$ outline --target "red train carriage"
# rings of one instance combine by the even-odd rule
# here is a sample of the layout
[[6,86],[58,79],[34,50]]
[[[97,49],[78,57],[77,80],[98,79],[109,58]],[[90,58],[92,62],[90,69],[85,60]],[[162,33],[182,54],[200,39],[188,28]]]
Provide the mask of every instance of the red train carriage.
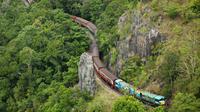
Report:
[[104,66],[102,62],[100,60],[98,56],[93,56],[94,68],[98,71],[102,68],[104,68]]
[[96,26],[90,22],[86,20],[79,17],[74,16],[70,17],[77,23],[78,23],[88,28],[92,33],[96,34],[97,30]]
[[115,88],[115,83],[114,83],[116,79],[118,79],[116,76],[109,72],[106,68],[103,68],[99,70],[99,72],[102,77],[103,80],[104,78],[104,81],[108,83],[112,88]]
[[115,83],[113,82],[118,78],[116,76],[111,73],[106,69],[105,70],[104,66],[98,56],[93,56],[94,67],[96,72],[97,72],[98,76],[100,77],[112,87],[114,88],[115,87]]

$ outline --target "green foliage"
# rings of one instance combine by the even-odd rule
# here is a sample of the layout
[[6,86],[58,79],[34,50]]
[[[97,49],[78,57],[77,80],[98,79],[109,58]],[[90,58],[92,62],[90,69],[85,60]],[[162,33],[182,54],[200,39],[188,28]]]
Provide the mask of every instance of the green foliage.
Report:
[[[82,92],[76,89],[68,88],[67,88],[61,84],[53,82],[49,87],[40,91],[37,92],[39,92],[38,94],[39,96],[43,95],[47,95],[48,96],[44,105],[39,105],[38,110],[40,112],[61,112],[78,111],[85,111],[86,102],[90,101],[91,99],[92,98],[88,96],[87,93],[80,93]],[[40,99],[36,99],[36,101],[38,100]]]
[[151,3],[151,5],[154,11],[159,12],[165,12],[163,13],[173,19],[177,18],[175,17],[180,17],[187,22],[193,19],[199,18],[200,17],[199,13],[200,7],[199,9],[200,5],[200,4],[199,0],[195,0],[185,1],[181,2],[176,0],[169,1],[165,0],[161,1],[153,0]]
[[198,0],[192,0],[191,5],[192,3],[191,8],[193,11],[194,12],[197,14],[199,14],[200,12],[200,1]]
[[153,111],[150,112],[165,112],[164,107],[158,106],[160,107],[157,107],[151,110]]
[[176,25],[174,26],[176,27],[172,28],[172,32],[178,35],[180,35],[182,33],[182,29],[181,26]]
[[151,5],[154,11],[157,11],[159,8],[159,0],[152,0],[152,1]]
[[185,93],[177,93],[174,99],[173,98],[172,106],[169,110],[169,112],[199,112],[200,110],[200,104],[199,99],[196,99],[196,97],[194,95]]
[[98,102],[93,103],[93,105],[89,106],[89,107],[86,112],[102,112],[104,107],[102,106],[104,106],[101,101]]
[[165,10],[166,15],[173,19],[177,17],[179,14],[179,6],[180,8],[179,4],[173,3],[170,2],[169,4],[164,7],[164,12]]
[[134,56],[130,58],[123,64],[125,65],[122,70],[120,75],[120,79],[121,78],[125,80],[127,81],[125,82],[133,82],[134,84],[134,86],[138,86],[140,82],[138,78],[143,75],[143,70],[144,70],[143,66],[144,67],[142,62],[139,56]]
[[82,2],[81,0],[50,0],[49,2],[51,7],[54,9],[59,8],[61,8],[66,12],[70,14],[74,14],[75,15],[80,16],[81,14],[80,10]]
[[186,34],[184,39],[182,39],[178,37],[175,39],[168,42],[165,47],[165,50],[162,51],[162,55],[158,57],[156,66],[158,66],[157,69],[156,77],[159,77],[166,83],[163,88],[162,91],[166,96],[171,96],[174,90],[175,87],[177,91],[193,93],[194,95],[199,97],[199,92],[197,92],[199,87],[197,83],[199,83],[199,77],[198,79],[199,75],[200,77],[199,70],[200,59],[198,51],[199,49],[199,44],[196,44],[200,41],[197,32],[194,31],[193,33],[187,35]]
[[83,17],[88,20],[95,21],[96,21],[103,12],[108,4],[109,4],[110,0],[85,0],[84,2],[83,0],[83,5],[81,7],[81,11],[82,17]]
[[117,57],[118,53],[116,49],[114,48],[112,48],[111,51],[111,56],[112,54],[111,60],[112,61],[110,61],[112,65],[116,62]]
[[[176,79],[178,75],[178,71],[177,66],[179,60],[177,54],[170,52],[169,52],[166,54],[165,55],[164,59],[166,60],[163,60],[162,65],[159,66],[159,74],[163,74],[161,76],[161,78],[167,81],[167,83],[171,84],[170,85],[170,88],[173,88],[174,82]],[[168,90],[165,95],[167,96],[170,95],[170,94],[172,91],[173,90]]]
[[124,97],[120,97],[115,103],[112,111],[115,112],[145,112],[145,110],[142,103],[135,99],[131,96],[122,96]]
[[0,39],[3,39],[0,42],[0,85],[1,83],[0,92],[0,111],[8,112],[25,111],[67,111],[72,110],[79,111],[79,109],[84,109],[84,104],[91,99],[88,95],[77,90],[69,89],[78,82],[77,69],[77,63],[81,54],[89,48],[89,40],[86,35],[85,31],[76,24],[70,19],[70,16],[59,9],[52,9],[54,8],[49,0],[42,0],[35,3],[29,7],[24,7],[23,2],[19,1],[12,1],[7,8],[6,8],[0,13],[3,13],[0,19],[1,23],[0,24]]

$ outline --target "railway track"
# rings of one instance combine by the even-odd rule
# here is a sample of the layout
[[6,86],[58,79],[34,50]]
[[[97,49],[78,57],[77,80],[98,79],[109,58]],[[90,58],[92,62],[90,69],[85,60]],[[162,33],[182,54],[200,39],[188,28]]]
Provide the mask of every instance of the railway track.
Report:
[[[102,78],[101,80],[101,76],[100,78],[96,72],[95,73],[96,75],[95,79],[98,84],[103,88],[108,89],[106,90],[111,91],[120,96],[122,95],[120,92],[115,89],[111,88]],[[89,37],[91,40],[95,40],[96,42],[95,36],[89,32],[86,32]],[[88,53],[89,55],[93,55],[89,52]],[[91,49],[92,49],[92,48],[91,47]],[[90,50],[89,49],[89,51],[90,51]]]

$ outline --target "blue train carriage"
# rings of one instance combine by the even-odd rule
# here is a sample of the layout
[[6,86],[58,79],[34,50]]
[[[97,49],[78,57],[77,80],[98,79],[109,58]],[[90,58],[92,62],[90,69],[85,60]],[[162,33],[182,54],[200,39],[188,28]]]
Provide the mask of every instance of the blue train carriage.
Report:
[[135,91],[131,86],[132,85],[130,85],[122,80],[121,79],[117,79],[116,81],[115,79],[115,88],[120,91],[125,92],[131,95],[134,95]]
[[164,96],[158,95],[145,91],[136,90],[136,94],[135,95],[137,99],[138,97],[138,99],[146,101],[155,105],[165,105],[165,100],[166,98]]

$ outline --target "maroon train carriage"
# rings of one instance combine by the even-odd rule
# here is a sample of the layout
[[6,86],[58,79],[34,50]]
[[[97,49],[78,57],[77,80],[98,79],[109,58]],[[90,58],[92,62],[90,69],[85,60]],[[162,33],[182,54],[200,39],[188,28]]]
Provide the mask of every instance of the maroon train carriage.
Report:
[[71,16],[71,17],[75,22],[80,24],[81,25],[86,27],[87,25],[87,23],[88,21],[81,18],[75,16]]
[[92,32],[95,34],[96,34],[97,30],[96,26],[92,23],[91,22],[81,18],[77,17],[76,19],[81,22],[79,23],[86,27]]
[[112,88],[115,88],[115,80],[118,79],[116,76],[109,72],[106,68],[103,68],[99,70],[100,74],[102,78],[103,80],[104,78],[104,81],[108,83]]
[[100,77],[112,87],[114,88],[115,87],[114,83],[115,85],[114,81],[118,78],[116,76],[112,74],[105,68],[104,67],[103,63],[101,61],[98,56],[93,56],[93,59],[95,71],[96,71],[98,76]]
[[86,20],[79,17],[74,16],[70,17],[77,23],[81,24],[81,25],[86,27],[92,32],[95,34],[96,34],[97,30],[96,26],[90,22]]
[[98,56],[94,56],[92,57],[93,59],[94,64],[93,62],[93,64],[96,71],[97,72],[102,68],[104,68],[104,66],[102,62],[100,60]]
[[96,35],[97,29],[95,25],[93,23],[89,22],[88,21],[87,25],[86,25],[89,30]]

